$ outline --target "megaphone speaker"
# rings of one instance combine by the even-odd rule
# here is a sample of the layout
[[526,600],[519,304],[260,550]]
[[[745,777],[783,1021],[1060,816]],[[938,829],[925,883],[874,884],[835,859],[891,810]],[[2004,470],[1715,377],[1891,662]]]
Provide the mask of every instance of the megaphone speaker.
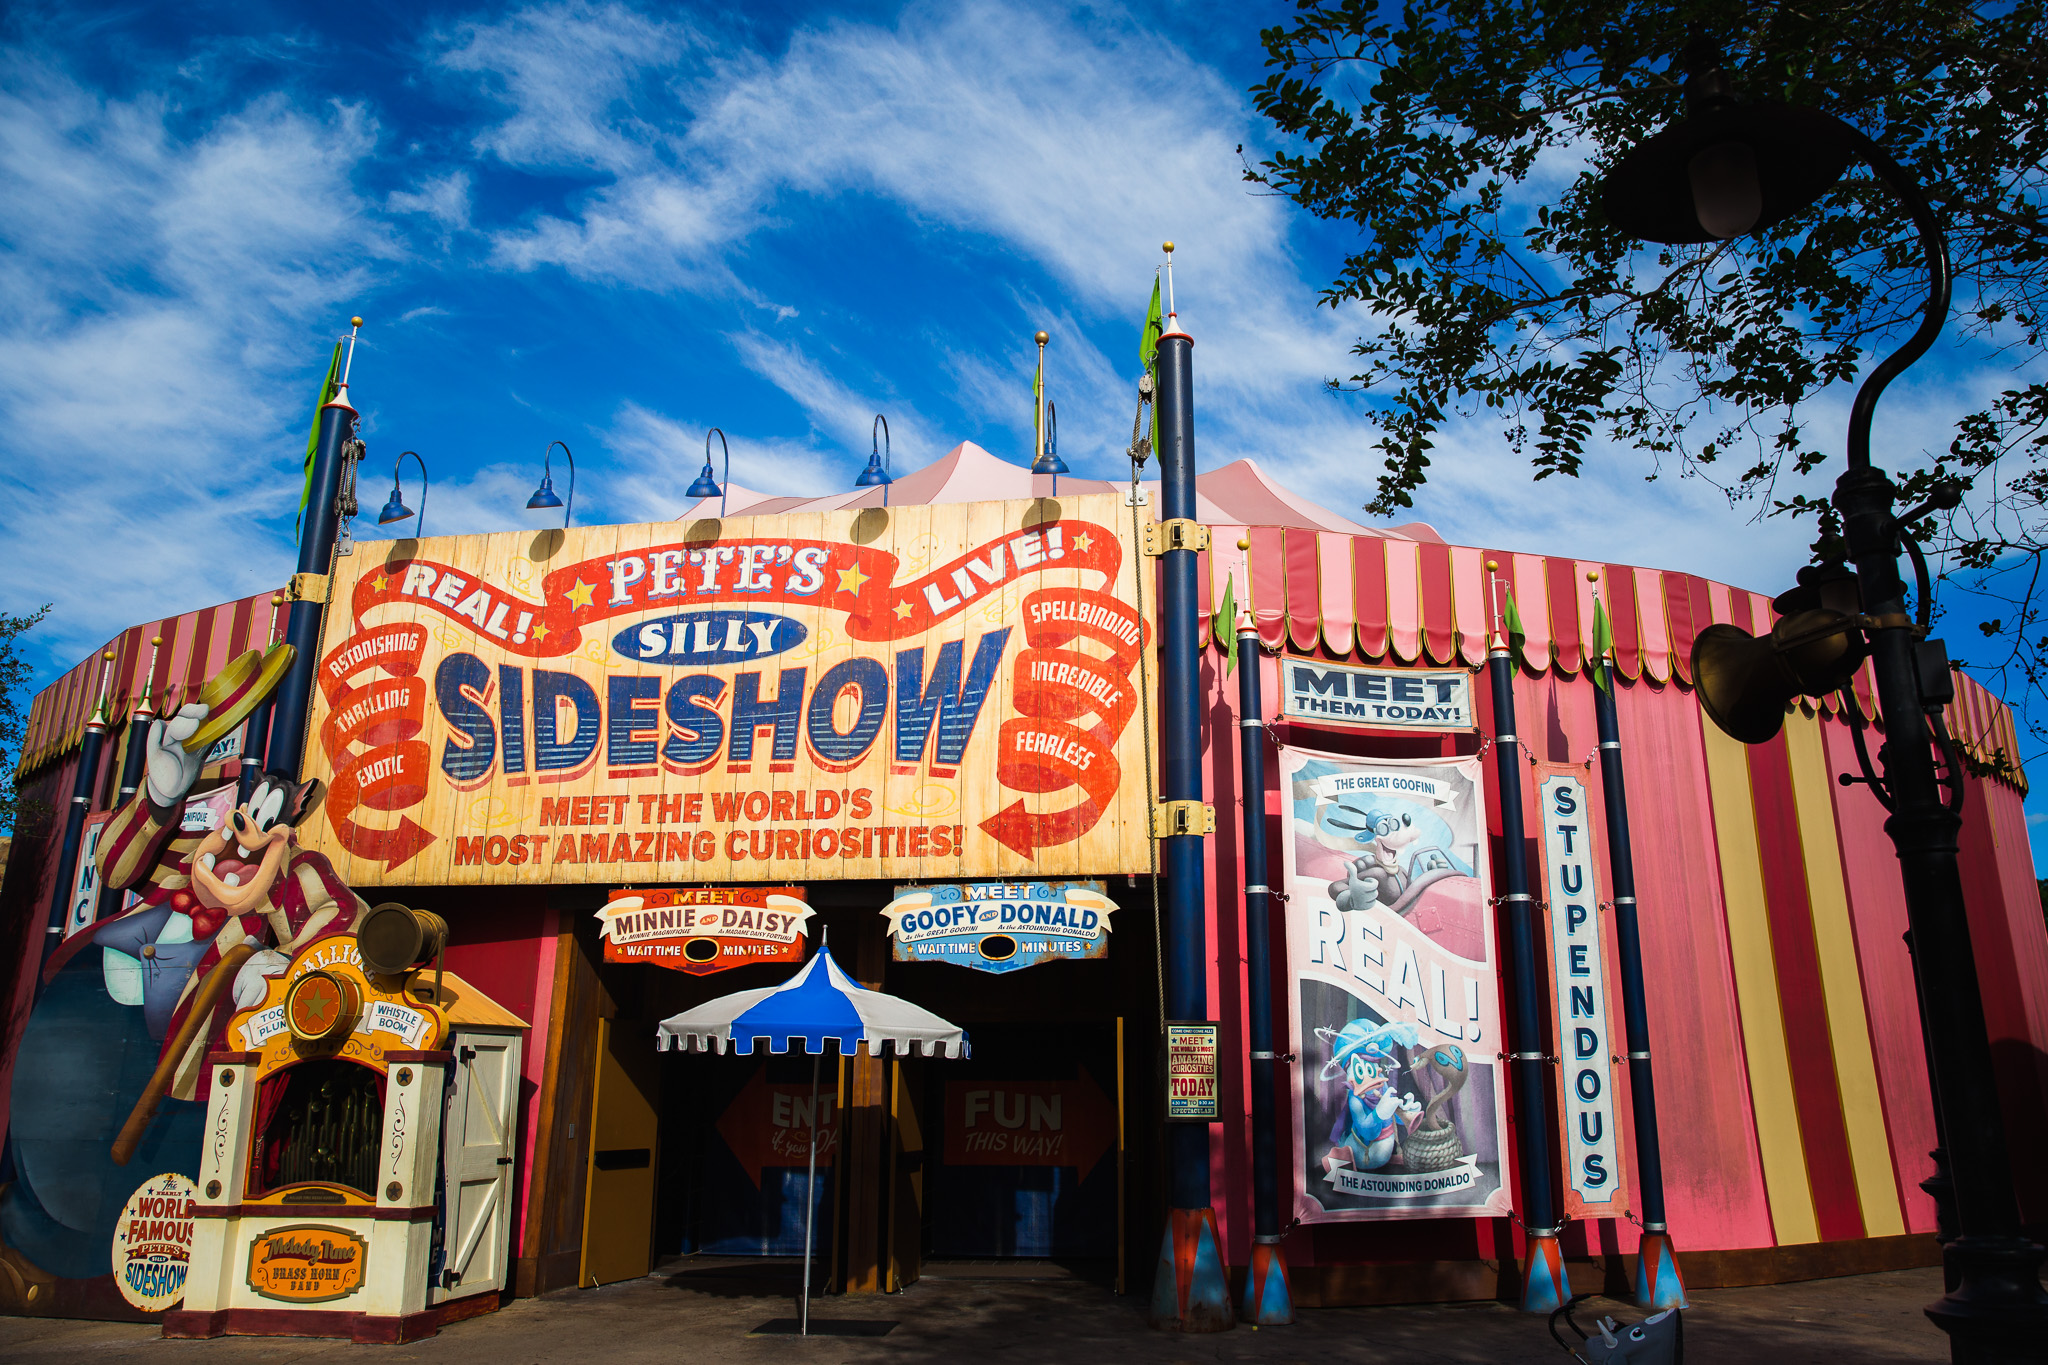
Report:
[[1726,623],[1707,626],[1696,638],[1692,653],[1694,681],[1702,706],[1722,732],[1747,745],[1767,742],[1781,730],[1788,704],[1797,696],[1822,696],[1846,684],[1867,655],[1867,646],[1854,617],[1838,611],[1814,608],[1781,618],[1768,636],[1758,637]]
[[430,911],[417,910],[395,901],[374,906],[364,917],[357,929],[358,950],[365,966],[370,972],[381,975],[399,975],[433,958],[445,948],[449,937],[448,925],[442,917]]

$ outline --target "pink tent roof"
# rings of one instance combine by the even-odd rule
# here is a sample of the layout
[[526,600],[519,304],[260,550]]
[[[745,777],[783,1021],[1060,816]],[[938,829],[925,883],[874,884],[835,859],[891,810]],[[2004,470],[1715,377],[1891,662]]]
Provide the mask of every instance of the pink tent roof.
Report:
[[[1197,519],[1205,523],[1271,526],[1442,543],[1441,536],[1423,522],[1390,529],[1370,528],[1322,508],[1279,485],[1252,459],[1244,459],[1197,476]],[[963,442],[929,465],[898,477],[888,490],[891,504],[912,505],[1033,498],[1052,495],[1054,479],[999,459],[972,442]],[[882,505],[881,488],[858,489],[811,498],[774,496],[733,484],[727,486],[726,514],[768,515]],[[1060,488],[1069,493],[1122,493],[1127,484],[1068,475],[1059,478]],[[705,502],[685,508],[678,520],[698,517],[711,510]],[[1150,497],[1157,498],[1157,480],[1143,483]]]

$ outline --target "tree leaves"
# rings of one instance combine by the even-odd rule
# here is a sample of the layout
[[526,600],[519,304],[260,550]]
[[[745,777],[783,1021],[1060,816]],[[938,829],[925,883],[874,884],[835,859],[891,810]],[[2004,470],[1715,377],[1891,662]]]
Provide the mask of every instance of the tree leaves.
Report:
[[1675,457],[1683,468],[1734,467],[1723,486],[1733,499],[1766,494],[1783,468],[1810,469],[1829,455],[1805,442],[1798,408],[1826,385],[1854,377],[1868,352],[1912,328],[1925,295],[1921,250],[1905,214],[1869,172],[1853,169],[1813,209],[1753,238],[1701,247],[1645,247],[1625,239],[1597,209],[1598,178],[1620,153],[1680,113],[1681,53],[1702,34],[1717,35],[1738,92],[1821,107],[1868,130],[1928,186],[1950,233],[1964,317],[2019,362],[2038,355],[2048,238],[2041,207],[2048,124],[2041,3],[1813,3],[1598,0],[1552,10],[1521,0],[1417,0],[1396,13],[1368,0],[1300,0],[1293,22],[1261,32],[1273,73],[1252,91],[1257,106],[1291,142],[1248,174],[1321,217],[1355,223],[1361,236],[1322,301],[1363,304],[1377,325],[1353,347],[1358,371],[1334,384],[1366,395],[1387,463],[1368,511],[1383,515],[1413,505],[1437,431],[1456,415],[1494,410],[1539,477],[1581,474],[1589,444],[1601,435]]

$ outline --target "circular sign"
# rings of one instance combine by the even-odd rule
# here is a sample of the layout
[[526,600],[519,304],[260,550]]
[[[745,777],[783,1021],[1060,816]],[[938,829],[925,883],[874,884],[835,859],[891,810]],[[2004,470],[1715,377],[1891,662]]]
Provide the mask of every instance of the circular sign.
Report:
[[706,937],[695,937],[686,941],[682,951],[686,960],[695,963],[704,963],[714,961],[721,953],[721,946],[717,939]]
[[314,970],[296,980],[286,994],[284,1004],[286,1022],[295,1038],[307,1042],[317,1042],[351,1029],[359,1012],[359,996],[354,984],[346,978],[323,970]]
[[189,1266],[197,1190],[194,1182],[176,1171],[153,1176],[133,1193],[119,1217],[112,1245],[112,1268],[115,1285],[129,1305],[146,1312],[161,1312],[181,1302]]

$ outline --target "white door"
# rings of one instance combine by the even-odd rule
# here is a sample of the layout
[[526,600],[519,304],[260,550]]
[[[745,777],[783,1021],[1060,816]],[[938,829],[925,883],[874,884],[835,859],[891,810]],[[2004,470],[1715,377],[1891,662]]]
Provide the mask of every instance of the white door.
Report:
[[505,1288],[507,1280],[514,1147],[515,1106],[520,1075],[520,1041],[519,1037],[458,1032],[452,1045],[456,1058],[443,1129],[443,1175],[445,1196],[444,1261],[438,1283],[430,1286],[429,1303]]

